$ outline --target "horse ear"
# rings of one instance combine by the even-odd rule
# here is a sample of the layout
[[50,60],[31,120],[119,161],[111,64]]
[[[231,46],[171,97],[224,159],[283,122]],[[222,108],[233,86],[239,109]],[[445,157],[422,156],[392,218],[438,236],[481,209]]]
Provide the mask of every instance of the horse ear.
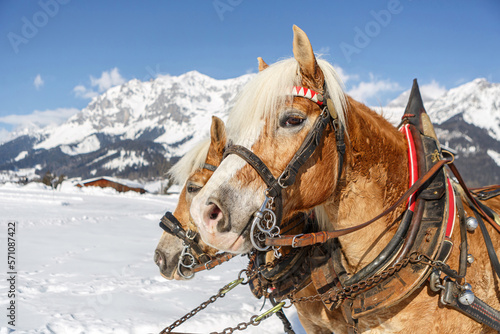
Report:
[[311,44],[305,32],[295,25],[293,27],[294,34],[293,47],[294,56],[299,64],[300,70],[304,81],[313,88],[321,89],[323,88],[324,78],[323,74],[316,61]]
[[216,151],[221,152],[222,152],[226,144],[226,136],[225,125],[223,121],[219,118],[215,116],[212,116],[212,121],[210,133],[211,135],[211,147],[213,147]]
[[258,59],[259,67],[259,72],[260,72],[269,67],[270,66],[266,63],[265,62],[261,57],[256,58]]

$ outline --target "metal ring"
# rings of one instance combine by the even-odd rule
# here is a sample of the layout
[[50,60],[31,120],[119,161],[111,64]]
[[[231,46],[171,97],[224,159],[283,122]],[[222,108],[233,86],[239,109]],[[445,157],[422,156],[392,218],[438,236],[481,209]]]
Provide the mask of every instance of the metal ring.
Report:
[[288,186],[283,184],[282,181],[282,179],[281,174],[280,176],[277,181],[277,182],[282,189],[286,189]]
[[[257,242],[255,239],[255,224],[252,224],[250,232],[250,240],[254,248],[255,248],[260,251],[267,251],[270,247],[271,246],[267,246],[263,247],[257,244]],[[261,225],[259,224],[257,224],[257,225]]]
[[[267,229],[261,226],[263,225],[260,224],[261,220],[257,225],[258,229],[264,233],[268,233],[269,234],[276,225],[276,217],[275,213],[271,210],[270,209],[266,209],[262,212],[265,214],[265,213],[269,213],[270,214],[272,219],[272,223],[271,227],[266,226],[267,228]],[[265,221],[268,222],[268,220]]]
[[[196,263],[196,259],[195,258],[191,253],[187,252],[183,254],[182,254],[179,262],[180,262],[182,266],[190,269],[193,268]],[[189,264],[185,264],[184,260],[187,258],[189,260]]]
[[182,271],[182,266],[180,262],[179,261],[177,271],[181,277],[182,277],[186,279],[190,279],[194,277],[194,273],[193,272],[189,275],[185,275]]
[[189,228],[186,232],[186,237],[191,240],[195,240],[194,239],[196,236],[197,234],[198,233],[190,229]]

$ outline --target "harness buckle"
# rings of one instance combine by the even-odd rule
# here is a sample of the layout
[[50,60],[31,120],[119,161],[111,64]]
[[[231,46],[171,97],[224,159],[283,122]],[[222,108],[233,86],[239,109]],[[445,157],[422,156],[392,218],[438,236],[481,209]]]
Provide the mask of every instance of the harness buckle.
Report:
[[211,265],[213,261],[214,260],[211,260],[207,262],[204,264],[204,266],[206,270],[210,270],[214,268],[215,267],[211,267]]
[[186,231],[186,237],[190,240],[194,240],[197,234],[198,233],[190,229]]
[[277,181],[279,186],[283,189],[285,189],[289,186],[285,184],[284,183],[283,179],[286,180],[287,180],[289,176],[288,170],[286,168],[285,170],[279,177]]
[[296,244],[296,238],[299,237],[300,237],[304,235],[303,233],[301,234],[295,235],[292,240],[292,243],[291,247],[294,248],[298,248],[298,246]]

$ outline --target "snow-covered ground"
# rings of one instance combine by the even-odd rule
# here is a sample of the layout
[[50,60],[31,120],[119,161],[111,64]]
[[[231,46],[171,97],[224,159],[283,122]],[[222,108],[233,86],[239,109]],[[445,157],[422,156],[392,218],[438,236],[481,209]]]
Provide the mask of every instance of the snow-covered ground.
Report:
[[[16,268],[17,272],[15,333],[157,333],[213,295],[225,284],[235,279],[239,271],[247,265],[247,257],[237,257],[230,262],[211,271],[197,274],[191,281],[168,281],[161,277],[153,259],[153,253],[162,232],[158,225],[159,218],[168,210],[174,209],[178,195],[163,196],[131,193],[119,194],[111,189],[73,187],[69,182],[64,182],[61,190],[53,190],[40,184],[16,185],[8,183],[0,186],[0,310],[0,334],[12,332],[7,326],[8,289],[7,244],[8,223],[16,221]],[[181,332],[210,333],[249,320],[252,315],[261,313],[262,300],[254,299],[247,286],[239,286],[173,331]],[[257,326],[248,329],[243,333],[283,333],[281,320],[274,316]],[[293,307],[285,311],[297,333],[304,333]],[[268,301],[263,311],[271,307]]]

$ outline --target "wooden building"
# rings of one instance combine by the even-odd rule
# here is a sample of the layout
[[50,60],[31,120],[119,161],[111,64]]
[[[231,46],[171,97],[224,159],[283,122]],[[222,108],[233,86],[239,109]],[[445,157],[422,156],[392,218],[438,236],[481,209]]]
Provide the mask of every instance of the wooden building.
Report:
[[113,188],[120,192],[134,191],[142,194],[147,192],[141,184],[129,180],[121,179],[114,178],[105,176],[106,177],[100,177],[81,181],[75,186],[80,187],[96,186],[102,188],[109,187]]

